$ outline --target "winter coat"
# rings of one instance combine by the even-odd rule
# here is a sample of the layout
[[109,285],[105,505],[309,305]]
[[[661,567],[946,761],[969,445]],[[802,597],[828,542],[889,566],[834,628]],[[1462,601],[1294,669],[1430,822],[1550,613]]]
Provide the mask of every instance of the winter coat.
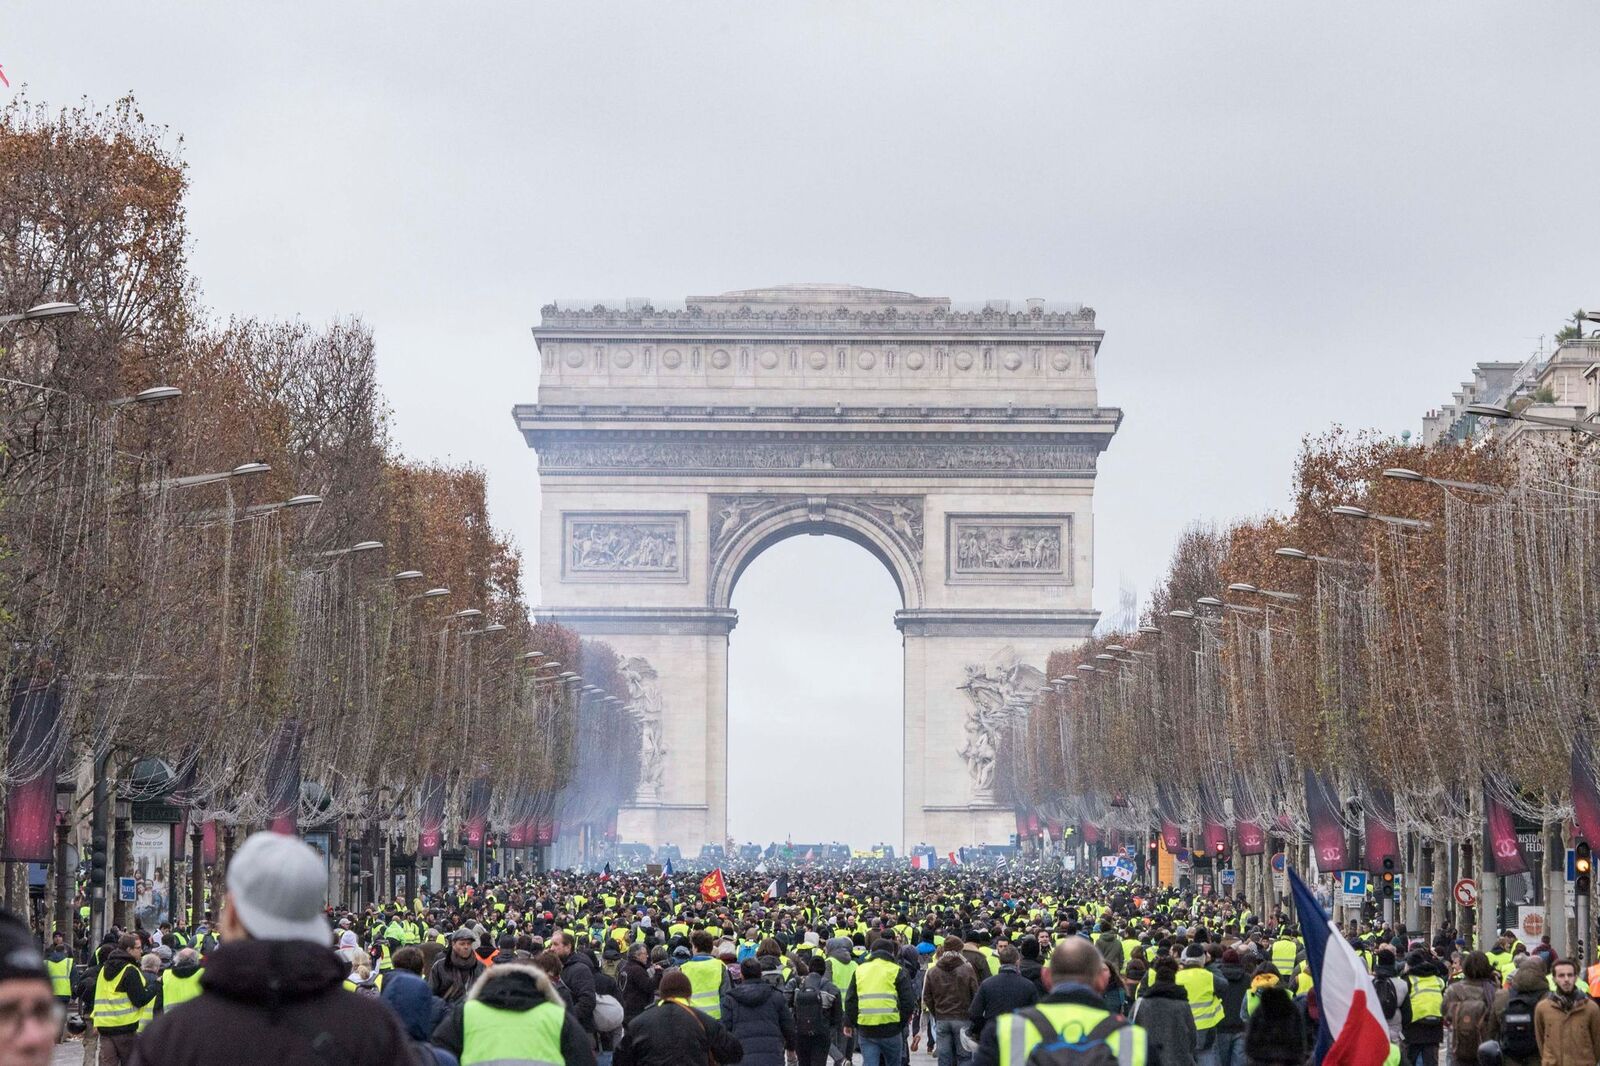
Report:
[[[463,1051],[465,1036],[465,1008],[467,1003],[476,1001],[501,1010],[529,1011],[543,1003],[561,1004],[562,1000],[552,981],[540,968],[530,964],[510,963],[496,966],[484,972],[474,983],[462,1001],[449,1012],[432,1034],[432,1042],[459,1057]],[[593,1066],[595,1059],[591,1039],[569,1010],[564,1019],[560,1039],[564,1066]]]
[[734,986],[723,1000],[723,1022],[744,1049],[743,1061],[751,1066],[784,1066],[786,1051],[794,1049],[796,1036],[793,1015],[783,993],[764,981],[747,980]]
[[588,958],[580,952],[575,951],[564,960],[561,981],[571,992],[571,1011],[586,1032],[594,1035],[594,1013],[597,994],[594,969]]
[[934,965],[928,969],[924,979],[923,1003],[936,1020],[967,1020],[980,984],[971,966],[959,951],[939,955]]
[[1047,990],[1044,985],[1042,976],[1043,968],[1039,960],[1022,957],[1018,963],[1018,972],[1035,986],[1041,998],[1046,994]]
[[419,1050],[431,1056],[436,1066],[456,1066],[458,1061],[452,1053],[430,1044],[430,1038],[448,1009],[442,1000],[432,994],[421,977],[395,968],[385,976],[380,998],[398,1017],[405,1032]]
[[1148,1031],[1153,1057],[1164,1066],[1196,1066],[1197,1031],[1185,989],[1171,981],[1158,981],[1144,989],[1135,1003],[1130,1019]]
[[[1402,1029],[1405,1045],[1436,1045],[1443,1042],[1443,1024],[1442,1013],[1440,1018],[1418,1022],[1412,1022],[1409,1008],[1410,996],[1408,991],[1407,1003],[1402,1005],[1401,1012],[1404,1017]],[[1419,965],[1408,967],[1407,976],[1411,978],[1437,977],[1448,986],[1447,972],[1435,962],[1427,961]]]
[[1600,1060],[1600,1005],[1580,992],[1575,992],[1570,1001],[1553,992],[1539,1003],[1535,1010],[1535,1031],[1540,1051],[1541,1066],[1590,1066]]
[[1105,961],[1120,970],[1124,963],[1122,942],[1120,937],[1114,932],[1108,930],[1099,934],[1095,940],[1095,946]]
[[484,964],[474,954],[464,965],[455,959],[453,950],[448,950],[436,960],[430,971],[427,980],[431,993],[452,1004],[464,998],[468,990],[485,970]]
[[624,1009],[625,1024],[629,1022],[653,1002],[657,983],[657,978],[649,967],[642,965],[630,957],[624,960],[618,972],[618,984],[622,992],[620,1000]]
[[1248,1021],[1244,1039],[1244,1051],[1248,1066],[1303,1066],[1307,1057],[1307,1027],[1299,1008],[1286,990],[1280,987],[1271,987],[1261,990],[1257,1008]]
[[[91,1007],[95,1001],[98,977],[103,973],[108,980],[115,980],[119,991],[128,996],[135,1007],[143,1007],[153,999],[160,985],[146,981],[139,967],[139,960],[128,952],[114,948],[105,955],[99,970],[91,970],[85,978],[84,986],[88,995],[79,997]],[[127,1024],[97,1026],[97,1031],[113,1035],[137,1032],[137,1017]]]
[[997,1017],[1036,1003],[1040,997],[1037,988],[1019,973],[1014,966],[1002,966],[999,972],[981,982],[968,1013],[970,1031],[980,1039]]
[[719,1021],[679,1000],[663,1000],[648,1008],[627,1025],[625,1035],[613,1058],[613,1066],[706,1066],[713,1062],[722,1066],[740,1062],[743,1056],[742,1044]]
[[[1548,992],[1548,985],[1542,965],[1520,966],[1512,975],[1509,988],[1499,990],[1496,994],[1488,1031],[1485,1035],[1485,1039],[1501,1040],[1507,1007],[1512,996],[1521,994],[1525,999],[1542,999]],[[1537,1059],[1519,1060],[1506,1056],[1506,1063],[1537,1062]]]
[[856,1027],[861,1036],[868,1038],[883,1038],[898,1035],[911,1019],[917,1001],[912,993],[910,978],[891,951],[872,951],[868,960],[877,959],[896,963],[898,970],[895,986],[899,1022],[880,1025],[862,1025],[859,1021],[859,1003],[857,997],[857,982],[854,976],[845,992],[845,1010],[849,1025]]
[[203,994],[151,1023],[138,1039],[132,1061],[137,1066],[324,1066],[331,1061],[355,1066],[422,1063],[395,1014],[378,1000],[342,989],[348,966],[332,949],[308,942],[241,940],[225,942],[208,956],[200,981]]
[[1251,974],[1240,964],[1219,963],[1209,968],[1212,972],[1226,982],[1226,986],[1220,998],[1223,1009],[1223,1018],[1216,1028],[1221,1032],[1242,1032],[1245,1028],[1244,1001],[1252,980]]

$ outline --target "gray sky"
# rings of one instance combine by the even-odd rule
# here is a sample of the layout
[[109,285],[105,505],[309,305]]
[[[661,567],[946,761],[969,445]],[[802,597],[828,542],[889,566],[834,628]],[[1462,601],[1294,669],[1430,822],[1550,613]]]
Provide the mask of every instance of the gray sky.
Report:
[[[495,518],[536,553],[534,465],[507,412],[536,391],[531,327],[547,299],[568,294],[672,297],[793,281],[841,281],[965,299],[1043,296],[1092,304],[1107,335],[1099,365],[1102,402],[1124,407],[1127,420],[1102,464],[1097,501],[1096,605],[1113,610],[1121,581],[1147,592],[1181,527],[1198,516],[1226,520],[1284,505],[1298,438],[1332,423],[1414,430],[1480,359],[1521,359],[1575,307],[1600,304],[1595,252],[1599,9],[1593,3],[1424,3],[1085,5],[1061,3],[481,3],[12,0],[0,14],[0,64],[12,84],[53,105],[135,91],[147,115],[183,134],[193,179],[194,264],[217,311],[320,319],[359,311],[376,329],[399,442],[414,456],[471,460],[488,468]],[[865,551],[805,537],[758,559],[734,597],[746,616],[733,640],[734,754],[781,751],[815,765],[839,740],[777,716],[808,663],[849,660],[848,682],[825,694],[831,730],[871,729],[870,743],[899,746],[899,667],[892,584]],[[831,827],[860,845],[896,832],[899,772],[862,783],[866,800],[796,802],[761,788],[749,754],[732,781],[734,831],[763,839]]]

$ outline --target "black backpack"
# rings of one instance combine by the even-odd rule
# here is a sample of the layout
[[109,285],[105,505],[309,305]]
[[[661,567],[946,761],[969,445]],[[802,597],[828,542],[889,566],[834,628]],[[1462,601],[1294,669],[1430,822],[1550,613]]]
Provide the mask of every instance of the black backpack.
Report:
[[1110,1014],[1076,1042],[1064,1041],[1049,1019],[1036,1008],[1029,1007],[1015,1013],[1031,1022],[1041,1036],[1041,1042],[1031,1051],[1025,1066],[1116,1066],[1118,1059],[1116,1052],[1107,1044],[1107,1038],[1114,1032],[1127,1026],[1132,1038],[1132,1028],[1120,1015]]
[[1537,994],[1530,998],[1524,992],[1509,997],[1501,1027],[1500,1044],[1504,1057],[1529,1058],[1537,1055],[1539,1051],[1534,1026],[1534,1010],[1543,993]]
[[1382,1008],[1385,1019],[1393,1019],[1399,1009],[1398,994],[1391,977],[1384,976],[1373,977],[1377,1001]]
[[804,981],[796,987],[793,998],[793,1010],[796,1032],[799,1036],[812,1037],[826,1035],[829,1031],[826,1013],[823,1006],[823,995],[820,988],[820,978],[815,984],[809,974]]

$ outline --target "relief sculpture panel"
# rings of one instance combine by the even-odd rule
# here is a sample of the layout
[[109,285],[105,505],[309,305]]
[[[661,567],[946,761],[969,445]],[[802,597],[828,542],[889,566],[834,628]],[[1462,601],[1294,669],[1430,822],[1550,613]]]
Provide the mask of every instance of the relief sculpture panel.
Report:
[[684,552],[686,517],[683,513],[582,513],[564,512],[563,516],[565,552],[563,562],[564,578],[575,580],[687,580],[686,560]]
[[1067,514],[1035,515],[954,515],[948,515],[947,544],[948,580],[953,583],[999,582],[1071,584],[1072,579],[1071,556],[1071,516]]

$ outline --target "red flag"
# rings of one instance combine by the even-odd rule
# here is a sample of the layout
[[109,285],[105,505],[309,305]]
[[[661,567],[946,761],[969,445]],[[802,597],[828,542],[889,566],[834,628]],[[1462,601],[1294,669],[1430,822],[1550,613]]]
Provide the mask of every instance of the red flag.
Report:
[[699,886],[700,893],[704,902],[715,903],[727,898],[728,894],[723,873],[719,867],[703,878]]

